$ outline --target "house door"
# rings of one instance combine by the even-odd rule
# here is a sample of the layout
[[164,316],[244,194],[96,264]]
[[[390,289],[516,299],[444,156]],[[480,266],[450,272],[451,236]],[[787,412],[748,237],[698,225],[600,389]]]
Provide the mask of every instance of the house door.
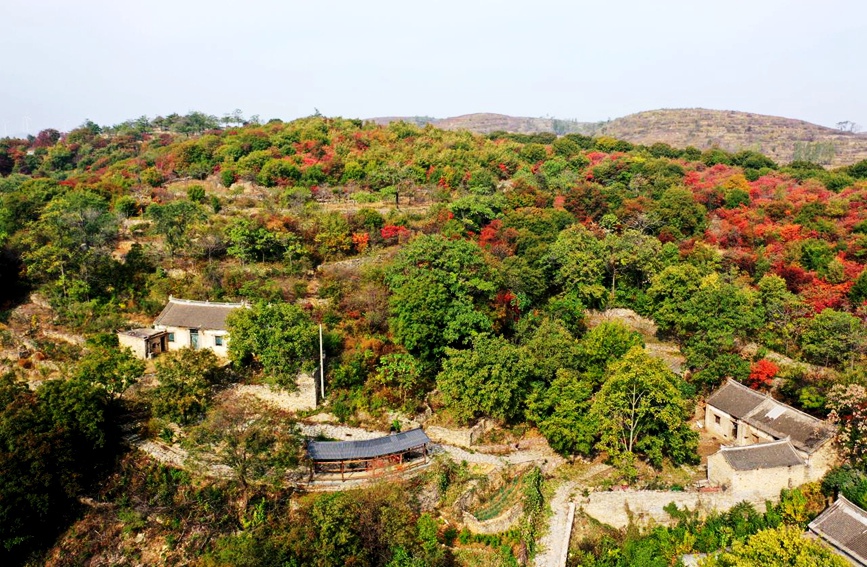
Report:
[[190,329],[190,342],[191,348],[195,350],[199,348],[199,334],[198,329]]

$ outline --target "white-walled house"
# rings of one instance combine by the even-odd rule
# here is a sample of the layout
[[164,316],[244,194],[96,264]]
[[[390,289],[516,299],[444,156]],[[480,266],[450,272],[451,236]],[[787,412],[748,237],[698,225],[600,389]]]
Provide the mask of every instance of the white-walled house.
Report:
[[156,319],[153,326],[157,331],[166,331],[166,344],[169,351],[187,348],[212,350],[216,355],[224,358],[228,357],[228,346],[229,336],[226,327],[226,319],[230,313],[237,309],[249,307],[247,303],[226,303],[177,299],[170,296],[168,303]]
[[167,333],[162,330],[143,328],[117,332],[119,346],[130,348],[134,355],[141,359],[148,359],[168,350],[167,341]]

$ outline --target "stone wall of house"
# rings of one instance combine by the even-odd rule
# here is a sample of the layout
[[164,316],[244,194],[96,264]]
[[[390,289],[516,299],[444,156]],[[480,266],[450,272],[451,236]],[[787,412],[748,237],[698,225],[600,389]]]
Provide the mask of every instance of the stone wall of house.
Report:
[[780,490],[794,488],[811,481],[807,466],[797,465],[789,467],[780,467],[751,470],[736,470],[729,465],[722,453],[718,452],[708,457],[708,480],[711,485],[722,487],[727,491],[743,493],[751,493],[755,496],[770,499],[779,495]]
[[[228,358],[228,345],[229,337],[225,330],[200,329],[198,335],[198,349],[210,349],[219,357],[224,358]],[[167,341],[167,349],[170,351],[191,347],[191,336],[190,329],[188,328],[159,325],[154,328],[165,330],[172,335],[174,341]],[[222,345],[216,345],[218,336],[222,341]]]
[[[705,426],[708,432],[730,445],[740,446],[776,440],[774,437],[741,421],[734,418],[728,414],[711,406],[707,405],[705,411]],[[737,426],[737,436],[734,435],[734,430],[736,424]]]
[[840,457],[833,441],[829,440],[811,455],[807,456],[808,462],[807,473],[810,481],[818,481],[829,471],[839,463]]
[[138,337],[134,337],[122,332],[117,333],[118,341],[120,347],[128,347],[137,358],[141,359],[145,359],[147,355],[145,350],[146,344],[144,339]]
[[667,525],[671,523],[671,518],[664,508],[672,502],[682,509],[699,510],[704,516],[712,510],[725,511],[746,500],[762,511],[765,500],[778,501],[779,493],[774,496],[762,497],[752,493],[718,492],[703,493],[697,492],[637,491],[612,491],[610,492],[593,492],[587,498],[576,500],[576,506],[589,516],[601,522],[619,529],[627,527],[631,521],[639,525]]

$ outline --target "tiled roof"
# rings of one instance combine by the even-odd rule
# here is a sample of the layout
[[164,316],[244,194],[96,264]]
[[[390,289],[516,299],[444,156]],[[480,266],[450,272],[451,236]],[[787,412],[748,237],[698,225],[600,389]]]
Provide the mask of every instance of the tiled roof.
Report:
[[170,297],[168,303],[154,322],[154,326],[177,327],[196,329],[225,330],[227,317],[233,310],[247,306],[243,303],[225,303],[185,300]]
[[737,447],[721,447],[720,453],[729,465],[736,470],[751,470],[804,465],[805,461],[799,456],[788,439],[784,440]]
[[789,438],[794,447],[807,453],[813,453],[833,437],[834,431],[832,426],[816,418],[753,390],[732,380],[729,380],[707,400],[707,404],[717,408],[778,439]]
[[145,339],[165,333],[165,330],[160,330],[149,328],[139,328],[125,331],[121,331],[121,333],[129,336],[138,338]]
[[329,442],[322,442],[312,441],[308,443],[307,449],[309,457],[315,461],[337,461],[346,460],[369,459],[399,453],[420,447],[431,441],[421,428],[416,428],[408,431],[369,440]]
[[837,500],[808,525],[809,530],[830,544],[845,556],[861,565],[867,565],[867,513],[841,495]]
[[765,396],[732,380],[729,380],[707,399],[707,404],[717,408],[734,417],[742,419],[762,403],[766,398]]

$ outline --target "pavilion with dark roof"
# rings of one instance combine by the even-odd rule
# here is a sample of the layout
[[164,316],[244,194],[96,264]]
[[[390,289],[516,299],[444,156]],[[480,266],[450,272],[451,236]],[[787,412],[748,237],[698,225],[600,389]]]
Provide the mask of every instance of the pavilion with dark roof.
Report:
[[340,473],[341,480],[345,480],[345,474],[357,472],[368,473],[388,467],[399,465],[422,456],[427,463],[429,438],[421,428],[410,430],[373,439],[352,441],[308,441],[307,452],[310,462],[310,471],[311,477],[316,473]]

